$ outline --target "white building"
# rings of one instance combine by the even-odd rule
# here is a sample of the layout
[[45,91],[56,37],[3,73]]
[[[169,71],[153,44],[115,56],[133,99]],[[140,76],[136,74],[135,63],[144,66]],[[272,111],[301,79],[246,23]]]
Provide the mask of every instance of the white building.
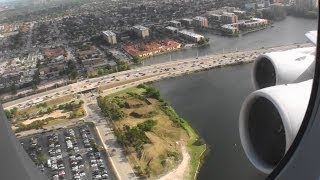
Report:
[[149,37],[149,28],[139,25],[135,25],[137,26],[133,26],[133,30],[136,34],[138,36],[141,38],[145,39],[145,38]]
[[202,39],[204,39],[204,36],[188,31],[184,30],[180,31],[177,31],[179,32],[177,33],[185,38],[195,42],[198,42]]
[[167,26],[166,29],[168,32],[172,33],[176,33],[180,30],[178,28],[170,26]]
[[111,31],[103,31],[102,33],[104,38],[109,44],[113,45],[117,43],[116,34]]
[[228,34],[233,34],[231,35],[236,34],[240,33],[239,32],[239,29],[237,24],[224,24],[226,25],[222,25],[221,28],[222,31]]
[[243,21],[239,23],[239,27],[244,29],[248,29],[252,28],[261,27],[268,25],[269,22],[267,21],[269,20],[257,18],[252,18],[249,20]]

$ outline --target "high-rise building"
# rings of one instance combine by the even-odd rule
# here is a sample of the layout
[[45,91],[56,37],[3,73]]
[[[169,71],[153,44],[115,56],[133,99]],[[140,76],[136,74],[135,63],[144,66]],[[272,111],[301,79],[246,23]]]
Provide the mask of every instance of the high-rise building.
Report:
[[193,18],[193,24],[195,27],[206,28],[208,27],[208,21],[206,17],[199,16],[195,16],[197,17]]
[[307,11],[311,10],[315,8],[318,8],[318,0],[295,0],[295,2],[296,8],[302,11]]
[[117,43],[116,34],[114,32],[110,31],[103,31],[102,33],[104,38],[109,44],[113,45]]
[[138,36],[143,39],[147,38],[148,36],[149,38],[149,28],[139,25],[135,25],[137,26],[133,26],[133,30],[136,34]]
[[224,12],[221,17],[221,22],[224,24],[230,24],[237,23],[238,21],[238,16],[233,13]]

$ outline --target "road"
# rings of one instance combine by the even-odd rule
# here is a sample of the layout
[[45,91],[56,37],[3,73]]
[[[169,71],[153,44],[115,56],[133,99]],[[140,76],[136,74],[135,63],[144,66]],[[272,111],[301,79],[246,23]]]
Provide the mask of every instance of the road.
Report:
[[[19,99],[3,104],[4,108],[9,109],[15,106],[21,109],[29,107],[45,101],[72,94],[80,93],[100,88],[103,92],[112,90],[114,88],[124,88],[137,83],[138,82],[145,82],[157,80],[170,77],[178,76],[187,73],[213,68],[218,66],[222,66],[244,62],[251,62],[259,55],[268,52],[297,48],[297,45],[291,45],[289,46],[282,46],[264,49],[246,51],[206,56],[197,58],[193,58],[147,66],[141,67],[134,69],[111,74],[95,78],[79,81],[76,83],[65,86]],[[300,47],[305,46],[312,46],[309,43],[300,45]]]
[[82,95],[84,101],[84,105],[87,116],[84,120],[88,122],[93,122],[100,138],[102,142],[108,156],[110,162],[113,167],[115,174],[119,180],[124,180],[137,179],[131,166],[128,161],[125,155],[121,146],[117,143],[116,138],[111,127],[110,120],[106,120],[97,104],[96,98],[97,94],[96,95],[89,93]]

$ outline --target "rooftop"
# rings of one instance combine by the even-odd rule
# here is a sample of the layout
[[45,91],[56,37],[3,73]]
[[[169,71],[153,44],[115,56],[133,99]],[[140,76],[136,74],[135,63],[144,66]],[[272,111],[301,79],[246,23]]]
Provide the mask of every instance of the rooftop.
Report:
[[132,56],[134,57],[138,55],[142,55],[142,54],[154,52],[167,49],[168,48],[175,48],[181,45],[177,42],[173,40],[169,39],[161,39],[163,40],[150,41],[152,42],[134,44],[130,43],[124,45],[123,48],[124,50]]
[[167,26],[166,29],[173,31],[175,31],[179,30],[179,29],[171,26]]
[[45,57],[50,58],[55,58],[59,56],[67,54],[66,53],[66,52],[63,48],[59,47],[60,48],[45,48],[43,49],[44,55]]
[[140,25],[137,25],[132,27],[140,30],[142,31],[147,30],[148,30],[148,28]]
[[192,19],[200,21],[206,20],[206,18],[201,16],[196,16],[196,17]]
[[192,19],[188,18],[185,18],[181,20],[185,21],[192,21]]
[[113,36],[117,35],[113,32],[109,30],[105,31],[102,32],[102,33],[107,36]]
[[182,22],[180,22],[175,20],[171,20],[170,23],[178,24]]
[[233,13],[227,12],[223,12],[223,14],[221,15],[226,16],[235,16],[235,14]]
[[181,30],[183,31],[178,31],[179,33],[194,37],[198,38],[202,38],[205,37],[199,34],[194,33],[186,30]]
[[226,24],[220,27],[227,29],[233,29],[231,30],[236,29],[234,30],[239,29],[232,24]]

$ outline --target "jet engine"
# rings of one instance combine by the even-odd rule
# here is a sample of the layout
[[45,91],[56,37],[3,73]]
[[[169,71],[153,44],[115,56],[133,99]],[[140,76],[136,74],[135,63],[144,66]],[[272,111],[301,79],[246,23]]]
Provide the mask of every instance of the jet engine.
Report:
[[252,73],[254,87],[257,89],[283,84],[287,84],[301,82],[313,78],[314,69],[315,65],[315,47],[309,47],[305,48],[301,48],[284,51],[267,53],[259,56],[255,61]]
[[311,92],[312,82],[314,80],[309,80],[300,83],[274,86],[258,90],[249,95],[245,100],[240,111],[239,125],[240,137],[243,148],[248,158],[255,167],[266,174],[270,173],[285,154],[292,143],[299,129],[307,108]]

